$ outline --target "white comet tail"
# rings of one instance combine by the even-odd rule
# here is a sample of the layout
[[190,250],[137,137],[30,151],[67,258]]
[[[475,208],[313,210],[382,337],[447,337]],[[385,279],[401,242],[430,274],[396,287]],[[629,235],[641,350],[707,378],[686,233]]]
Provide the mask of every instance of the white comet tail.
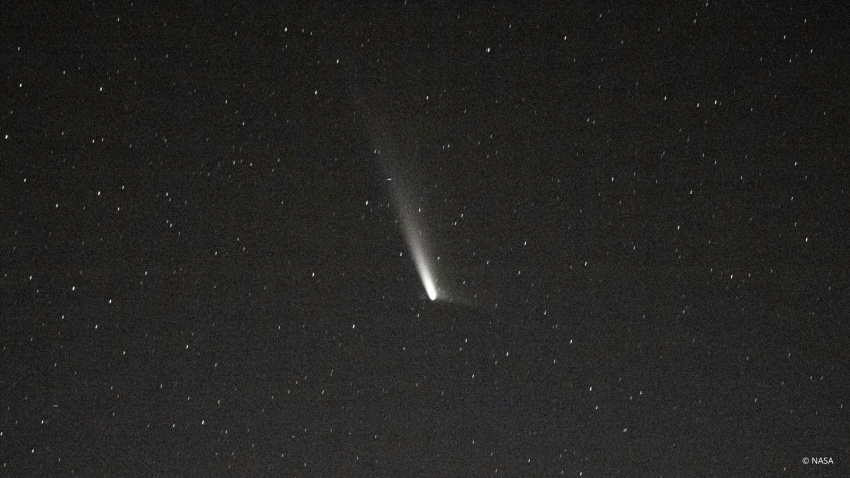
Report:
[[435,301],[438,296],[434,274],[431,267],[418,223],[413,215],[404,205],[401,209],[401,218],[404,230],[404,234],[414,260],[415,267],[430,300]]
[[417,269],[427,293],[431,301],[436,300],[437,296],[437,291],[433,279],[429,270],[427,266],[424,262],[417,259]]
[[431,301],[437,300],[439,296],[437,286],[438,281],[434,263],[430,260],[427,242],[427,235],[422,228],[421,208],[417,208],[415,214],[404,180],[398,172],[398,165],[386,159],[384,165],[387,172],[387,181],[397,206],[397,210],[402,227],[402,231],[410,251],[417,272],[428,296]]
[[437,291],[433,275],[431,271],[430,266],[418,237],[415,236],[408,231],[408,239],[412,254],[414,258],[414,263],[421,280],[430,300],[436,300],[437,296]]

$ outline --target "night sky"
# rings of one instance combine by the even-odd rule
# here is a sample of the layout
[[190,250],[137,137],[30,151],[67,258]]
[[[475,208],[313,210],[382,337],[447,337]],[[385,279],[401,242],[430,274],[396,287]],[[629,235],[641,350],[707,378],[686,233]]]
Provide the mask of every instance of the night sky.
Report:
[[[228,2],[112,3],[17,2],[0,11],[0,200],[0,476],[372,477],[847,476],[850,471],[850,169],[848,9],[823,2],[648,2],[387,3]],[[803,464],[815,456],[833,464]]]

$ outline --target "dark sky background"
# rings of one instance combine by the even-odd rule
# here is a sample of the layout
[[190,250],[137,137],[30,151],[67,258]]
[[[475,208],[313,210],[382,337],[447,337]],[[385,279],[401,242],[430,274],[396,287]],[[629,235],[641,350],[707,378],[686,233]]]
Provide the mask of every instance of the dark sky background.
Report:
[[[429,3],[410,1],[389,3],[229,2],[16,3],[1,12],[0,219],[0,476],[380,477],[531,476],[846,476],[850,467],[850,182],[848,13],[825,2],[671,2]],[[429,302],[404,235],[402,207],[414,211],[441,294]],[[833,465],[803,464],[812,457],[827,457]]]

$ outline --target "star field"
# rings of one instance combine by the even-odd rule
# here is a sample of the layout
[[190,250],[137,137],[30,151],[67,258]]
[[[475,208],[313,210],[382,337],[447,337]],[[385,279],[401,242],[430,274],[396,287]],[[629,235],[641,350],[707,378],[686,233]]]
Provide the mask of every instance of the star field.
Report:
[[0,476],[845,476],[850,462],[850,316],[848,71],[846,8],[797,2],[648,4],[408,2],[211,4],[187,2],[9,6],[2,11],[0,146],[3,193],[0,270]]

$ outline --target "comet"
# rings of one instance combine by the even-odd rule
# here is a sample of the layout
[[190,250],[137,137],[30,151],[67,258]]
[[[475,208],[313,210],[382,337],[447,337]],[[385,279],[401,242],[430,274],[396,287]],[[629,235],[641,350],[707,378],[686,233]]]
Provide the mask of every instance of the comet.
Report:
[[435,301],[444,295],[437,288],[438,281],[434,265],[430,258],[427,243],[427,236],[424,232],[418,212],[413,212],[411,197],[416,188],[408,178],[414,178],[418,176],[415,162],[409,160],[410,150],[393,139],[398,135],[390,133],[396,125],[390,120],[379,115],[366,122],[372,126],[368,130],[375,143],[374,153],[383,170],[387,188],[390,190],[402,228],[403,235],[413,259],[414,265],[429,299]]
[[430,300],[433,301],[437,299],[438,295],[436,283],[425,245],[425,243],[422,232],[416,219],[410,212],[406,204],[402,202],[399,209],[405,238],[414,260],[415,267]]
[[433,301],[437,299],[437,291],[430,267],[430,265],[421,250],[417,250],[417,248],[413,247],[413,255],[416,268],[424,287],[428,295],[429,299]]

